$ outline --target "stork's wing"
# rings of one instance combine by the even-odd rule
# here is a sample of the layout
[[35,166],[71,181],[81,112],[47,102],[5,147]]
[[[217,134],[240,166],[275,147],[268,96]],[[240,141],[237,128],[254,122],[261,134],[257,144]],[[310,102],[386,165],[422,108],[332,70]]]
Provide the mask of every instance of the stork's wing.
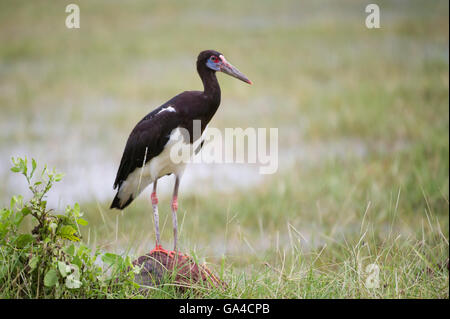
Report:
[[168,106],[163,105],[150,113],[138,123],[131,133],[127,141],[114,184],[114,189],[121,186],[122,182],[127,179],[128,175],[136,169],[141,167],[154,157],[159,155],[163,150],[170,137],[172,130],[182,125],[183,119],[181,115],[173,111],[167,110]]

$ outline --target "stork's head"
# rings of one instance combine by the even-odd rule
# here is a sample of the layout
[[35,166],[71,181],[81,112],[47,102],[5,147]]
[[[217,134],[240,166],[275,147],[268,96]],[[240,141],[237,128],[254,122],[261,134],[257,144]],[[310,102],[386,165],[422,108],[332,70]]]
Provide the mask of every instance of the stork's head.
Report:
[[222,53],[212,50],[207,50],[201,52],[198,57],[197,65],[204,64],[208,68],[214,71],[222,72],[241,80],[247,83],[252,84],[250,80],[236,68],[227,61]]

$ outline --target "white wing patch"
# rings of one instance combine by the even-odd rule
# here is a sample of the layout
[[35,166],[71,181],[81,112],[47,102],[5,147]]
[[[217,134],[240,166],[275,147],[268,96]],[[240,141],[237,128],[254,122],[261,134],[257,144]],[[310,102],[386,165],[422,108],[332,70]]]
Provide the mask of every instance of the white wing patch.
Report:
[[169,106],[164,108],[160,110],[157,114],[158,115],[160,113],[165,111],[170,112],[176,112],[176,111],[171,105]]

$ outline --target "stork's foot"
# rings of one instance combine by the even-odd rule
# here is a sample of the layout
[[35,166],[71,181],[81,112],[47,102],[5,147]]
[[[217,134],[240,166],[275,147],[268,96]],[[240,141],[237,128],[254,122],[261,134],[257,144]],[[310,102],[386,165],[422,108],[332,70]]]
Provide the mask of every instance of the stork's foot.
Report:
[[165,254],[169,255],[170,252],[162,247],[162,245],[158,244],[156,244],[155,248],[149,253],[151,254],[155,252],[161,252]]
[[150,251],[150,255],[156,252],[159,252],[164,254],[172,258],[176,256],[183,257],[187,257],[189,256],[178,251],[169,251],[161,247],[163,246],[157,244],[154,249]]
[[133,261],[133,265],[137,265],[141,267],[140,273],[135,276],[135,282],[141,285],[141,289],[146,290],[146,286],[157,286],[166,283],[176,283],[176,288],[185,291],[190,288],[199,292],[203,290],[197,290],[199,284],[208,287],[227,288],[226,283],[222,281],[217,277],[204,265],[197,264],[193,258],[178,252],[168,251],[157,245],[151,252],[143,256],[140,256],[137,260]]

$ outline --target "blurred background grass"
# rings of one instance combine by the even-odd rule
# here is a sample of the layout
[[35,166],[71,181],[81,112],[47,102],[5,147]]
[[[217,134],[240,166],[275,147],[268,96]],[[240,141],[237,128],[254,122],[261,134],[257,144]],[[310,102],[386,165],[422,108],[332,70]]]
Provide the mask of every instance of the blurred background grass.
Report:
[[[138,120],[150,111],[181,91],[201,88],[194,61],[202,49],[217,49],[254,82],[252,88],[224,75],[218,75],[222,90],[222,104],[210,125],[216,127],[275,127],[279,128],[280,166],[276,175],[260,177],[254,169],[242,167],[227,169],[220,165],[200,170],[193,168],[180,190],[181,247],[217,264],[223,258],[238,270],[258,273],[267,270],[264,262],[279,266],[282,250],[295,260],[298,248],[302,253],[292,265],[293,271],[300,270],[304,258],[326,273],[338,274],[348,257],[343,247],[353,247],[361,238],[361,229],[368,226],[372,235],[367,259],[372,262],[384,256],[381,269],[405,269],[415,263],[413,246],[423,241],[420,255],[430,262],[417,261],[417,267],[448,262],[449,128],[449,64],[448,1],[378,1],[381,11],[381,29],[366,29],[364,8],[372,1],[276,1],[76,1],[81,10],[81,28],[70,30],[65,27],[65,6],[74,1],[0,1],[0,179],[0,201],[4,207],[12,194],[27,190],[9,171],[11,156],[26,155],[68,174],[50,201],[56,208],[75,201],[81,202],[90,224],[84,235],[90,244],[121,252],[128,249],[137,255],[146,252],[153,246],[153,224],[147,196],[142,196],[123,213],[108,210],[113,195],[112,184],[128,134]],[[413,290],[408,278],[400,290],[387,286],[378,296],[448,297],[448,271],[445,276],[420,280],[425,290]],[[172,241],[169,196],[163,187],[160,209],[164,243],[170,247]],[[275,296],[322,296],[318,290],[310,294],[295,293]],[[399,237],[408,248],[388,240]],[[166,191],[172,186],[173,178],[166,178]],[[192,172],[205,172],[197,182]],[[337,292],[331,296],[362,296]],[[246,296],[265,296],[270,294],[250,293]]]

